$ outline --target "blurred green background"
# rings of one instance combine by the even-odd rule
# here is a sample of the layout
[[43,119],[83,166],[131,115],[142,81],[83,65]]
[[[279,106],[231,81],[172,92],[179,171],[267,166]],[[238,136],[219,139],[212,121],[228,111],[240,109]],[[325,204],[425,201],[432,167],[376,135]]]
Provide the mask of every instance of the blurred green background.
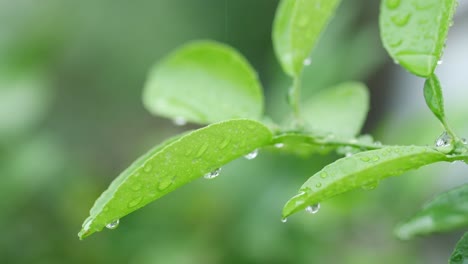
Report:
[[[335,263],[365,264],[369,263],[445,263],[462,231],[401,242],[392,235],[393,226],[419,208],[423,202],[437,193],[468,181],[466,165],[456,163],[436,165],[384,181],[373,191],[355,191],[323,203],[318,214],[299,213],[281,224],[280,213],[284,203],[309,176],[339,156],[298,157],[264,151],[253,161],[240,159],[224,167],[220,177],[212,181],[198,180],[122,219],[118,229],[99,233],[83,241],[78,241],[77,234],[94,201],[118,173],[149,148],[170,136],[196,126],[175,127],[170,120],[151,116],[142,107],[141,92],[149,67],[167,53],[188,41],[196,39],[212,39],[229,44],[241,51],[258,71],[266,93],[267,113],[278,122],[289,115],[285,97],[290,81],[281,71],[272,51],[271,28],[277,0],[156,0],[128,1],[0,0],[0,227],[0,263]],[[383,49],[378,36],[378,0],[349,0],[342,3],[335,18],[312,54],[312,64],[305,70],[303,94],[304,100],[319,90],[346,80],[359,80],[368,84],[372,98],[372,106],[364,131],[387,144],[432,144],[442,129],[424,106],[421,79],[412,76],[393,64]],[[468,136],[467,73],[468,64],[467,10],[465,1],[460,6],[439,73],[445,88],[448,117],[459,134]]]

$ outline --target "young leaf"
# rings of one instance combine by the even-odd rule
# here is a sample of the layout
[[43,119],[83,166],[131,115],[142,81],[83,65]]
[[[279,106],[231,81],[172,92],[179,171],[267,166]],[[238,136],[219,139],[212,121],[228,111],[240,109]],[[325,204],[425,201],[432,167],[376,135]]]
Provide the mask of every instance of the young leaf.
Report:
[[453,253],[452,254],[450,259],[449,264],[466,264],[468,261],[468,232],[463,235],[463,236],[459,241],[456,246]]
[[319,132],[328,132],[343,138],[353,138],[359,133],[367,115],[369,107],[369,95],[366,87],[364,84],[353,82],[347,82],[323,91],[313,97],[305,104],[302,112],[305,123],[308,130]]
[[281,0],[276,13],[273,28],[273,43],[276,55],[279,60],[282,67],[285,72],[292,77],[296,77],[300,75],[305,61],[316,43],[322,31],[323,31],[333,15],[340,0]]
[[445,232],[468,226],[468,184],[461,186],[439,195],[425,205],[423,207],[418,213],[398,226],[395,230],[395,234],[401,239],[409,239],[418,235],[424,235],[436,232]]
[[409,170],[418,168],[422,166],[436,162],[449,160],[446,155],[430,147],[406,146],[393,146],[364,152],[361,152],[349,157],[345,157],[334,162],[328,165],[314,175],[305,182],[300,189],[298,194],[289,200],[283,209],[283,217],[286,217],[311,205],[316,204],[332,197],[359,187],[375,186],[381,180],[388,177],[399,175]]
[[458,0],[417,0],[413,1],[395,0],[382,0],[381,4],[379,24],[380,24],[381,36],[384,46],[392,58],[410,72],[418,76],[427,77],[433,73],[442,54],[448,30],[451,24],[457,1]]
[[85,221],[78,237],[82,239],[95,232],[100,231],[107,225],[159,198],[187,183],[217,169],[227,163],[258,148],[271,143],[272,135],[269,129],[256,121],[244,119],[238,119],[217,123],[186,134],[178,138],[170,140],[155,148],[140,158],[116,178],[105,192],[98,198],[90,212],[90,216]]
[[152,114],[174,119],[179,118],[192,122],[202,124],[207,124],[234,118],[244,118],[259,119],[263,113],[263,98],[262,89],[256,73],[244,57],[232,48],[222,44],[210,41],[196,41],[188,44],[180,48],[164,59],[154,67],[149,76],[143,92],[143,101],[145,106]]
[[433,113],[440,121],[441,123],[445,124],[445,116],[443,96],[442,89],[439,80],[435,74],[431,74],[426,80],[424,86],[424,97],[427,105]]

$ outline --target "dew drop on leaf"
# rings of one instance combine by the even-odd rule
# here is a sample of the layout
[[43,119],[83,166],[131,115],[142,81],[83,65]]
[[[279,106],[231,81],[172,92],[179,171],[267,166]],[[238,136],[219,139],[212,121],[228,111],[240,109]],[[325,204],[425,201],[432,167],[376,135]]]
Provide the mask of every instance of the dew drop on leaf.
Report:
[[437,63],[437,65],[440,65],[444,62],[442,60],[438,60]]
[[306,58],[303,62],[304,67],[305,66],[309,66],[311,63],[312,62],[310,58]]
[[206,179],[213,179],[219,176],[221,169],[222,168],[218,168],[204,175],[205,180]]
[[152,169],[152,165],[150,164],[146,164],[144,167],[144,171],[146,172],[150,172]]
[[256,158],[258,154],[258,149],[255,149],[255,150],[249,153],[244,156],[247,160],[251,160]]
[[452,139],[448,134],[447,132],[443,132],[437,139],[435,143],[435,146],[438,147],[445,147],[450,146]]
[[397,8],[400,4],[400,0],[386,0],[386,4],[387,8],[392,9],[393,9]]
[[172,121],[174,125],[179,126],[183,126],[187,124],[187,120],[185,118],[181,117],[175,117]]
[[305,211],[308,213],[312,214],[316,214],[320,209],[320,204],[319,203],[306,207]]
[[106,227],[107,228],[113,230],[111,229],[116,229],[119,225],[119,219],[115,220],[107,224]]
[[328,175],[328,173],[326,172],[321,172],[320,175],[321,178],[323,179],[327,177]]
[[281,221],[282,223],[286,223],[287,222],[287,218],[282,218]]
[[283,148],[284,147],[284,143],[276,143],[274,146],[277,148]]

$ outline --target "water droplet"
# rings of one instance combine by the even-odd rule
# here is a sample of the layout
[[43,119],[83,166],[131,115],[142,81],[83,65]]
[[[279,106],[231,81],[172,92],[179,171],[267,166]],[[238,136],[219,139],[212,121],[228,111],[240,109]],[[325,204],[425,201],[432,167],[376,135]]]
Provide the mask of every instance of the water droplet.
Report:
[[276,143],[274,146],[277,148],[283,148],[284,147],[284,143]]
[[399,63],[399,61],[395,59],[394,60],[394,64],[398,65]]
[[181,117],[175,117],[172,121],[174,125],[179,126],[183,126],[187,124],[187,120],[185,118]]
[[230,142],[230,138],[228,137],[226,137],[221,143],[219,147],[221,149],[223,149],[227,147]]
[[432,2],[431,1],[423,0],[417,0],[413,2],[413,6],[414,5],[416,9],[420,10],[424,10],[432,8],[434,6]]
[[315,184],[316,188],[320,188],[322,185],[322,183],[318,182],[317,184],[316,182],[316,186]]
[[468,143],[467,139],[465,138],[461,138],[461,140],[462,144],[467,145]]
[[375,181],[371,182],[361,186],[362,189],[367,191],[372,190],[373,190],[378,186],[379,182],[378,181]]
[[452,139],[448,134],[448,133],[444,131],[437,139],[435,143],[435,146],[438,147],[445,147],[450,146]]
[[118,227],[119,223],[119,219],[118,219],[116,220],[115,220],[107,224],[106,227],[107,228],[113,230],[111,229],[116,229]]
[[168,177],[162,177],[160,181],[158,186],[158,190],[163,191],[170,187],[173,183],[175,180],[177,176],[174,176],[172,179]]
[[204,175],[205,180],[206,179],[213,179],[219,176],[221,169],[222,168],[218,168]]
[[409,20],[411,16],[411,14],[409,13],[399,13],[399,14],[392,16],[391,19],[394,24],[400,27],[402,27],[408,24]]
[[401,39],[392,39],[389,43],[390,46],[394,48],[398,47],[399,46],[403,43],[403,40]]
[[258,149],[255,149],[255,150],[249,153],[244,156],[247,160],[251,160],[256,158],[258,154]]
[[200,157],[206,152],[208,148],[208,144],[205,143],[203,146],[202,145],[196,155],[196,158]]
[[136,198],[135,198],[128,203],[128,208],[132,208],[138,205],[142,201],[143,197],[141,196]]
[[144,171],[146,172],[150,172],[152,169],[152,165],[148,163],[148,165],[147,163],[144,167]]
[[360,160],[365,162],[369,162],[370,160],[370,158],[366,156],[362,157],[361,156]]
[[310,58],[306,58],[303,62],[304,67],[305,66],[309,66],[311,63],[312,62]]
[[323,179],[327,177],[328,175],[328,173],[326,172],[321,172],[320,175],[321,178]]
[[438,60],[437,63],[437,65],[440,65],[444,62],[442,60]]
[[286,223],[287,222],[287,218],[282,218],[281,221],[282,223]]
[[392,9],[393,9],[397,8],[400,4],[400,0],[386,0],[386,4],[387,8]]
[[379,156],[376,155],[372,157],[371,160],[373,162],[375,162],[379,160],[380,159]]
[[351,152],[347,152],[346,154],[345,152],[345,157],[350,157],[354,154]]
[[306,207],[305,211],[311,214],[316,214],[320,209],[320,204],[318,203],[307,207]]

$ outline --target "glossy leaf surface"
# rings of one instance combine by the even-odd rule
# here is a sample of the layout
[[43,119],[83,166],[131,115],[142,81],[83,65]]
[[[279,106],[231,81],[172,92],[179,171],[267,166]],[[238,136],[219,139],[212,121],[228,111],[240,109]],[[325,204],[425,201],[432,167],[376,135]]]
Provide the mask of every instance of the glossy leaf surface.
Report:
[[276,55],[284,71],[293,78],[299,76],[304,66],[304,62],[309,56],[318,39],[335,12],[335,10],[340,1],[338,0],[282,0],[279,4],[275,17],[273,28],[273,43]]
[[178,49],[157,64],[150,73],[143,94],[143,101],[145,106],[152,114],[174,119],[183,119],[190,122],[202,124],[208,124],[234,118],[244,118],[259,119],[263,113],[263,95],[261,86],[258,79],[257,74],[244,57],[231,47],[211,41],[200,41],[190,43]]
[[449,160],[444,154],[430,147],[404,146],[392,146],[380,149],[362,152],[356,154],[349,157],[342,158],[326,166],[320,171],[315,174],[304,183],[300,189],[298,194],[289,200],[283,209],[283,217],[286,217],[309,206],[323,201],[335,196],[359,187],[374,186],[381,180],[391,176],[397,176],[409,170],[418,168],[425,165],[440,161]]
[[449,28],[451,24],[457,1],[453,0],[381,0],[380,23],[381,36],[384,46],[392,58],[410,72],[418,76],[427,77],[433,73],[442,55],[444,46]]
[[457,244],[452,254],[450,259],[449,264],[466,264],[468,261],[468,233],[465,233],[464,235]]
[[436,232],[445,232],[468,226],[468,184],[461,186],[439,195],[429,202],[416,214],[396,228],[395,233],[400,239],[409,239],[418,235],[425,235]]
[[337,137],[348,138],[353,138],[359,133],[365,121],[369,107],[369,95],[366,87],[364,84],[353,82],[347,82],[325,90],[315,95],[307,102],[304,105],[302,114],[308,130],[324,133],[331,133]]
[[104,193],[98,198],[90,212],[90,216],[84,223],[78,237],[83,238],[100,230],[107,225],[159,198],[187,183],[217,169],[223,165],[258,148],[271,143],[272,137],[270,130],[263,125],[253,120],[239,119],[214,124],[189,133],[178,138],[172,139],[156,147],[140,158],[118,176]]
[[425,81],[424,88],[424,97],[427,105],[435,116],[441,121],[439,122],[445,123],[445,117],[444,102],[442,90],[439,80],[435,74],[433,74]]

